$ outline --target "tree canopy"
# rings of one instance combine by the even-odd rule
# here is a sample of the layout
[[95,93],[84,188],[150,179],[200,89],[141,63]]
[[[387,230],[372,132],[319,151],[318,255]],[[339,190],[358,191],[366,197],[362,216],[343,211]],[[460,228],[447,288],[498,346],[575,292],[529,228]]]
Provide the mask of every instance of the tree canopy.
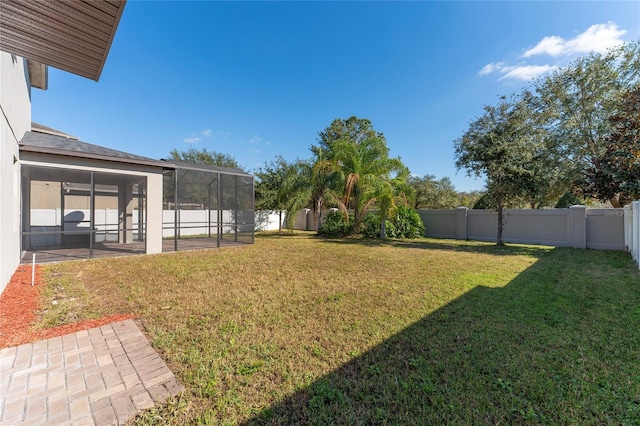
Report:
[[[556,193],[548,192],[549,196],[541,200],[548,204],[568,190],[572,190],[588,194],[595,194],[587,181],[583,179],[588,170],[601,164],[594,160],[601,158],[607,148],[608,142],[606,136],[612,133],[615,123],[609,119],[619,111],[624,94],[632,90],[640,79],[640,46],[638,42],[630,42],[610,50],[605,54],[594,53],[577,59],[566,67],[559,69],[535,82],[531,88],[532,93],[528,100],[536,125],[536,130],[542,131],[541,136],[544,140],[543,161],[538,163],[544,166],[540,180],[543,190],[545,181],[550,189],[556,188]],[[614,207],[619,207],[618,193],[610,192],[612,196],[608,199]]]
[[265,163],[264,167],[257,170],[254,174],[256,178],[255,187],[255,207],[257,210],[278,211],[279,215],[279,230],[281,230],[282,222],[282,211],[287,209],[287,202],[284,183],[287,178],[292,172],[293,164],[289,163],[281,156],[277,156],[274,160],[269,163]]
[[467,175],[486,176],[487,196],[498,212],[498,222],[497,243],[502,245],[503,211],[506,205],[524,195],[527,184],[531,179],[533,159],[536,145],[535,133],[531,125],[526,103],[520,97],[507,98],[503,96],[497,106],[485,106],[483,115],[471,122],[467,131],[454,142],[457,167],[467,169]]
[[170,151],[169,155],[172,160],[189,162],[193,163],[210,165],[214,166],[232,168],[244,170],[237,162],[234,157],[228,154],[218,152],[204,148],[200,150],[194,148],[190,148],[185,151],[181,151],[174,149]]
[[602,200],[616,201],[618,205],[623,206],[640,197],[640,85],[625,94],[619,111],[608,118],[612,128],[611,133],[601,138],[601,142],[604,146],[604,151],[591,156],[582,185],[584,193]]
[[423,177],[411,176],[408,182],[413,191],[412,198],[412,206],[417,209],[421,208],[432,209],[450,209],[458,207],[461,202],[459,195],[449,177],[444,177],[439,180],[433,175],[426,175]]
[[313,157],[309,160],[296,160],[288,170],[282,182],[281,193],[285,202],[289,220],[302,208],[309,208],[313,210],[319,223],[322,209],[332,206],[338,207],[343,214],[344,221],[348,224],[351,219],[348,211],[353,210],[353,228],[357,234],[368,208],[376,207],[385,217],[394,208],[397,199],[406,200],[406,194],[410,192],[407,182],[409,172],[399,158],[390,158],[385,136],[380,132],[376,131],[369,120],[353,116],[346,119],[336,119],[326,128],[318,134],[317,144],[310,146]]
[[[631,42],[615,48],[604,54],[593,53],[577,59],[567,66],[537,80],[519,94],[501,98],[496,106],[485,106],[483,114],[472,122],[463,136],[454,141],[456,165],[472,174],[486,177],[487,194],[483,202],[500,210],[507,203],[519,205],[524,202],[535,208],[553,205],[564,205],[568,198],[565,194],[563,203],[557,202],[568,190],[607,199],[615,207],[621,206],[637,193],[630,182],[637,182],[634,174],[633,143],[627,129],[623,134],[616,128],[622,120],[618,112],[624,110],[627,118],[631,116],[629,108],[624,109],[623,99],[632,98],[640,78],[640,50],[638,42]],[[626,121],[627,126],[632,126],[632,121]]]

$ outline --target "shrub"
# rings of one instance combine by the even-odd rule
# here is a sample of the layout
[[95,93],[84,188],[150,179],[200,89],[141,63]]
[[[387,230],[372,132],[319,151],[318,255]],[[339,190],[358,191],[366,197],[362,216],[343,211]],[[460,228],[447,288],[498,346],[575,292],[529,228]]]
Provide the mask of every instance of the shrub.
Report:
[[[424,236],[425,228],[422,220],[416,210],[402,206],[397,206],[395,213],[391,219],[386,221],[386,236],[392,238],[418,238]],[[368,238],[379,238],[381,226],[381,216],[377,213],[369,213],[365,218],[363,225],[363,235]]]
[[568,208],[573,205],[581,205],[585,204],[571,191],[566,191],[563,195],[558,201],[554,207],[557,208]]
[[[368,213],[363,222],[361,230],[364,237],[369,238],[380,238],[381,222],[381,218],[379,213]],[[387,219],[386,222],[386,235],[391,238],[396,237],[396,230],[394,225],[391,221]]]
[[395,225],[395,236],[399,238],[417,238],[425,236],[425,228],[422,220],[416,210],[401,205],[396,208],[396,212],[392,223]]
[[495,209],[495,204],[492,200],[489,194],[484,194],[477,200],[473,207],[473,209]]
[[346,223],[344,216],[340,211],[331,211],[326,217],[318,231],[318,235],[330,238],[341,238],[353,234],[354,230],[353,225],[353,215],[350,215],[349,223]]

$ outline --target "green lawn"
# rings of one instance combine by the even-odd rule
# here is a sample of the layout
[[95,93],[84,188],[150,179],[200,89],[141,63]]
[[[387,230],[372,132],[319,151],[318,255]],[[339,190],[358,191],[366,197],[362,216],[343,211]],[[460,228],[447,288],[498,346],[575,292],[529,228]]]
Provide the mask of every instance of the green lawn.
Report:
[[136,423],[273,424],[640,424],[640,276],[626,253],[531,246],[500,247],[487,243],[434,240],[375,242],[363,240],[323,240],[309,234],[283,235],[258,235],[255,245],[159,255],[62,263],[44,268],[50,290],[46,294],[59,302],[43,315],[42,321],[51,324],[101,315],[133,312],[139,316],[154,345],[187,389],[186,395],[136,418]]

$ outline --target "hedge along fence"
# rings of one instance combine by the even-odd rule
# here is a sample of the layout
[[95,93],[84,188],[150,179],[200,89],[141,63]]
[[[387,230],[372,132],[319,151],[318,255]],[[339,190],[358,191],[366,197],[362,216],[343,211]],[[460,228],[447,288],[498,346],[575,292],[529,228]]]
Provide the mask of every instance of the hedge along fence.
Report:
[[625,246],[631,254],[633,258],[638,264],[640,269],[640,201],[634,201],[631,205],[625,206],[624,210],[625,232]]
[[[505,209],[503,236],[504,242],[608,250],[626,250],[625,237],[625,209],[594,209],[581,206],[574,206],[567,209],[534,210],[528,209]],[[425,224],[427,237],[485,241],[495,241],[497,233],[497,212],[488,210],[471,210],[463,207],[453,210],[417,210]]]

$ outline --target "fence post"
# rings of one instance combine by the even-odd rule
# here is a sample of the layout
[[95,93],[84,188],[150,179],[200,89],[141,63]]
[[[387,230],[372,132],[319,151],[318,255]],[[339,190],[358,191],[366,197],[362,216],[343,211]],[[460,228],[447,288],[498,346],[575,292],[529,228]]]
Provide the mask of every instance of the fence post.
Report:
[[631,244],[632,226],[631,217],[632,219],[631,212],[631,205],[624,205],[624,243],[625,251],[631,252]]
[[467,219],[468,207],[458,207],[456,210],[456,239],[461,240],[468,240],[468,230]]
[[304,208],[303,211],[304,211],[305,221],[305,231],[309,231],[311,227],[310,222],[310,215],[311,209],[307,208]]
[[586,206],[579,205],[570,206],[571,247],[586,249]]
[[640,267],[640,201],[635,201],[632,203],[631,214],[631,252],[633,257],[636,261]]

